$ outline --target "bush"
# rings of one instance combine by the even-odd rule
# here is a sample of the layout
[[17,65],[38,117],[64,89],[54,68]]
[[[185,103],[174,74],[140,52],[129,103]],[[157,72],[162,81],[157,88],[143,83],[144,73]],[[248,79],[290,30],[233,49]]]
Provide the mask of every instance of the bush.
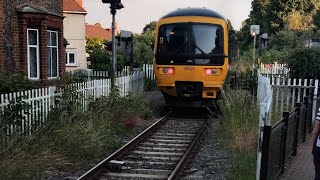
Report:
[[23,73],[19,72],[15,72],[7,75],[3,73],[0,73],[0,94],[15,92],[33,89],[36,88],[36,84],[35,84],[28,79]]
[[290,75],[292,78],[309,79],[319,79],[320,77],[320,70],[319,72],[320,66],[320,58],[319,60],[320,54],[320,49],[318,48],[301,48],[303,49],[298,49],[289,56],[287,60],[288,66],[290,69]]
[[90,103],[88,111],[84,111],[76,107],[75,103],[70,104],[70,99],[76,97],[73,89],[63,91],[62,100],[58,107],[51,112],[49,121],[46,127],[31,136],[29,140],[5,151],[0,157],[0,175],[9,179],[46,179],[43,174],[49,171],[61,170],[71,172],[81,169],[87,169],[100,161],[123,144],[123,137],[131,133],[131,129],[135,127],[141,118],[147,119],[151,117],[153,113],[148,104],[142,97],[134,97],[130,95],[126,97],[120,97],[119,93],[115,91],[107,97],[100,98]]

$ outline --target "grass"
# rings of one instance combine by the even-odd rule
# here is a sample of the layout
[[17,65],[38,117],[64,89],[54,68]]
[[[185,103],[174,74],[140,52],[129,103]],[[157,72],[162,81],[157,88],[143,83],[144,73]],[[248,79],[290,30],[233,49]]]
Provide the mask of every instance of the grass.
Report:
[[[138,125],[140,118],[147,119],[151,118],[153,113],[148,104],[144,100],[144,98],[130,96],[123,98],[116,93],[107,97],[103,97],[91,103],[88,111],[85,112],[72,108],[73,104],[67,103],[62,103],[59,109],[55,109],[51,114],[51,118],[46,127],[42,129],[32,136],[27,138],[21,143],[11,146],[2,153],[0,157],[0,179],[43,179],[47,172],[53,171],[76,172],[80,170],[88,169],[98,162],[107,157],[107,155],[113,152],[123,144],[122,139]],[[65,96],[64,99],[69,99]]]
[[225,142],[231,153],[232,162],[231,175],[230,179],[234,180],[243,179],[255,179],[256,157],[257,144],[258,138],[258,134],[259,108],[256,101],[256,97],[252,96],[249,91],[238,89],[227,89],[222,94],[223,99],[220,104],[221,114],[221,131],[224,137],[227,141]]

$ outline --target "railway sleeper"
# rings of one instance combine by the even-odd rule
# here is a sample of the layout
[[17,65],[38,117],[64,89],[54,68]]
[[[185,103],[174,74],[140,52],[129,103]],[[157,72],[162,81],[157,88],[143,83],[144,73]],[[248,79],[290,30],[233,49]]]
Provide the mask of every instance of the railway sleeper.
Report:
[[192,136],[172,136],[158,135],[154,135],[150,137],[153,139],[165,139],[170,140],[168,139],[175,140],[192,140]]
[[154,133],[154,135],[162,136],[166,136],[181,137],[192,137],[196,135],[195,133],[191,134],[192,133],[172,133],[161,131],[163,132],[157,131],[159,132]]
[[171,171],[172,172],[171,170],[155,169],[130,169],[121,171],[123,173],[128,173],[141,174],[145,174],[160,175],[170,175]]
[[110,172],[103,174],[101,180],[108,180],[116,179],[111,177],[119,177],[119,179],[122,179],[127,178],[131,180],[135,180],[148,179],[165,179],[168,177],[165,175],[159,175],[143,174],[126,173],[119,173]]
[[178,161],[180,158],[180,156],[166,156],[168,157],[160,156],[141,156],[129,155],[128,158],[125,159],[129,159],[129,158],[133,160],[149,160],[147,161],[151,160],[156,162],[157,161],[163,162],[174,161]]
[[123,160],[126,162],[126,166],[122,168],[127,169],[129,168],[134,169],[139,169],[137,168],[144,169],[157,169],[168,170],[172,170],[176,164],[175,162],[165,162],[157,161],[159,162],[153,161],[144,161],[138,160],[140,161],[128,160]]
[[172,143],[168,144],[170,143],[165,143],[149,142],[143,142],[145,143],[141,143],[141,145],[149,147],[156,147],[154,146],[161,147],[174,147],[187,148],[189,144],[184,143],[178,144],[174,143],[174,144]]
[[161,139],[151,139],[153,138],[150,139],[146,142],[156,142],[165,143],[176,144],[180,144],[189,143],[192,141],[190,140],[175,140]]
[[186,148],[172,148],[156,147],[151,147],[139,146],[141,147],[137,147],[137,150],[143,151],[147,151],[160,152],[166,151],[169,152],[182,152],[186,151]]
[[147,155],[151,156],[150,155],[154,156],[152,155],[163,156],[181,156],[184,154],[181,152],[161,152],[145,151],[141,151],[135,150],[137,151],[133,151],[133,154],[144,155],[149,156]]
[[185,132],[188,132],[188,134],[196,134],[198,131],[198,129],[188,130],[190,129],[179,130],[172,127],[170,128],[172,129],[159,129],[158,132],[161,133],[165,133],[180,134],[185,134]]

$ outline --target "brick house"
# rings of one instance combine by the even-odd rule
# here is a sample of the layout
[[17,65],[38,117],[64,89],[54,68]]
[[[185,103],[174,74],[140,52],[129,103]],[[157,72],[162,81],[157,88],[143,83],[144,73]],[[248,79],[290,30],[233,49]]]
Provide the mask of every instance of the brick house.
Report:
[[36,81],[40,81],[45,84],[52,82],[54,80],[58,79],[65,70],[65,51],[63,33],[63,5],[62,0],[2,0],[0,3],[0,27],[2,31],[0,31],[0,70],[8,74],[16,70],[20,70],[26,74],[30,80]]
[[85,44],[86,43],[85,36],[85,17],[87,13],[82,4],[83,4],[82,0],[63,0],[63,13],[65,17],[64,22],[64,37],[68,40],[69,44],[66,49],[66,70],[69,71],[79,69],[87,69],[87,64]]

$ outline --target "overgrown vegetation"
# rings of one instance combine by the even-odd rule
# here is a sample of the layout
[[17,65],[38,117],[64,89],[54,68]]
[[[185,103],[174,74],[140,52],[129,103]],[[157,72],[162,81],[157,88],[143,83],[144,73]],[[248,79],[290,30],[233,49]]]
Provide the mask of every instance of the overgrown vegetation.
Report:
[[[86,41],[86,52],[89,54],[91,62],[91,67],[93,70],[102,71],[110,71],[112,67],[111,60],[111,50],[109,51],[106,49],[104,43],[107,41],[103,39],[98,37],[93,37],[95,38],[87,38]],[[125,65],[125,58],[119,47],[117,47],[117,70],[122,70]]]
[[28,90],[35,88],[38,85],[28,80],[28,79],[26,75],[25,75],[21,72],[15,72],[8,74],[7,74],[0,72],[0,94],[3,94],[8,93],[21,91]]
[[290,71],[290,75],[292,78],[305,79],[319,79],[320,77],[320,70],[319,72],[320,66],[320,58],[319,60],[320,54],[320,49],[318,48],[301,48],[303,49],[298,49],[294,52],[288,56],[288,62],[287,60],[288,65],[291,69]]
[[246,180],[255,178],[256,156],[258,134],[258,130],[259,108],[256,101],[256,97],[252,95],[249,91],[241,89],[235,88],[237,89],[226,88],[222,96],[223,99],[220,105],[221,113],[220,121],[221,119],[221,131],[223,135],[226,140],[226,146],[230,148],[232,161],[231,175],[231,179],[237,180],[241,179]]
[[45,175],[53,171],[57,171],[61,170],[69,172],[75,172],[81,169],[87,169],[104,158],[123,144],[122,139],[125,136],[144,119],[149,119],[152,115],[152,110],[143,98],[131,96],[121,97],[117,91],[107,97],[102,97],[91,103],[87,111],[83,111],[75,104],[69,102],[77,95],[70,90],[63,94],[61,102],[59,106],[51,112],[49,121],[46,126],[35,134],[25,139],[23,142],[10,147],[1,153],[0,160],[0,171],[1,177],[6,177],[6,179],[44,179]]

